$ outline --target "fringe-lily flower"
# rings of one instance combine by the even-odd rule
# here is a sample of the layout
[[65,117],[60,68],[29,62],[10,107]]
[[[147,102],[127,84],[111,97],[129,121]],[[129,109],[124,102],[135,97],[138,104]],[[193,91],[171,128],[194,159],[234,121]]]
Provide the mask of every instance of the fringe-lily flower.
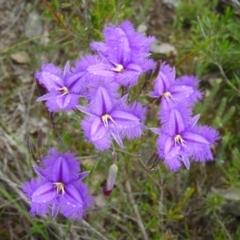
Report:
[[128,87],[132,87],[136,84],[141,74],[153,68],[155,64],[153,60],[148,59],[149,53],[149,46],[154,40],[153,36],[148,38],[141,34],[136,32],[130,22],[127,21],[118,26],[109,26],[104,29],[104,34],[105,42],[93,42],[91,45],[92,50],[97,51],[99,56],[85,56],[76,63],[75,73],[84,72],[85,77],[92,79],[94,75],[113,79],[119,84]]
[[81,79],[82,73],[73,74],[70,70],[70,65],[67,61],[63,72],[59,68],[52,64],[43,64],[41,71],[36,73],[35,77],[37,78],[38,83],[46,89],[47,89],[48,93],[38,98],[37,101],[46,101],[46,105],[50,112],[54,112],[62,110],[67,111],[71,110],[73,108],[78,104],[78,100],[81,94],[83,86],[83,82]]
[[85,113],[89,116],[82,121],[81,125],[84,131],[85,136],[88,141],[93,143],[95,147],[101,150],[109,149],[111,142],[111,140],[113,137],[119,146],[123,147],[122,138],[126,137],[130,139],[141,136],[144,127],[143,122],[143,118],[147,110],[140,105],[142,104],[134,103],[130,106],[125,105],[126,97],[125,96],[118,100],[114,99],[112,96],[110,88],[106,88],[103,86],[98,86],[94,94],[92,92],[92,97],[90,103],[88,107],[82,106],[76,107],[81,111]]
[[91,206],[92,198],[89,196],[87,187],[81,180],[87,176],[88,172],[79,173],[80,169],[78,161],[71,152],[62,153],[58,152],[54,149],[50,149],[47,156],[43,160],[43,168],[35,166],[34,169],[39,176],[36,180],[34,179],[24,184],[23,190],[31,202],[31,206],[30,215],[42,215],[48,213],[50,209],[54,220],[59,212],[68,218],[79,220],[83,217],[86,212],[86,209]]
[[172,107],[172,105],[178,102],[182,102],[183,101],[188,103],[188,105],[192,105],[200,100],[202,96],[201,92],[197,90],[198,80],[195,76],[183,76],[175,80],[176,73],[175,68],[173,68],[169,65],[164,62],[161,66],[158,76],[154,83],[154,91],[147,94],[151,97],[156,98],[161,98],[162,107],[167,108]]
[[210,145],[215,143],[219,139],[219,135],[217,131],[211,127],[205,126],[198,126],[196,125],[200,115],[196,115],[189,123],[183,124],[181,120],[176,119],[171,123],[173,123],[171,128],[168,128],[168,131],[161,129],[157,130],[153,128],[154,133],[159,133],[160,135],[157,141],[157,145],[159,156],[166,163],[167,167],[174,171],[180,169],[182,162],[188,170],[190,167],[190,159],[197,161],[204,162],[209,160],[213,160],[213,156],[211,152]]

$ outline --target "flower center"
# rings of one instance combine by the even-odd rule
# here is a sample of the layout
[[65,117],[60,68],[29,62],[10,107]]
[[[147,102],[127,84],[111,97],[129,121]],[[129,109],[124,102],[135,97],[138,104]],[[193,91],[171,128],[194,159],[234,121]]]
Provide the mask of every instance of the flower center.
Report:
[[177,144],[181,144],[182,146],[185,142],[180,135],[175,135],[174,138],[174,142]]
[[114,64],[115,66],[115,68],[112,68],[113,71],[121,73],[125,70],[124,69],[123,65],[119,64]]
[[58,88],[55,90],[61,91],[62,95],[61,96],[67,95],[69,92],[68,88],[64,86],[62,88]]
[[108,120],[111,120],[116,126],[116,123],[115,122],[109,114],[105,114],[101,117],[105,127],[107,128],[108,126]]
[[164,98],[171,98],[171,93],[169,92],[164,92],[163,95]]
[[64,184],[60,182],[55,182],[57,183],[53,183],[56,189],[58,195],[59,194],[65,194]]

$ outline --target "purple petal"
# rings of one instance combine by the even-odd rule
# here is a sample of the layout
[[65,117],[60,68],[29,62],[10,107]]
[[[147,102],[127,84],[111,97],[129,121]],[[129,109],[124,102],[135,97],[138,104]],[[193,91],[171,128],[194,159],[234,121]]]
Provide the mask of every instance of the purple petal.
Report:
[[188,126],[191,119],[192,112],[191,110],[186,103],[180,102],[176,104],[173,104],[170,108],[166,108],[162,106],[159,116],[162,124],[162,129],[169,135],[173,136],[177,134],[179,134]]
[[134,114],[127,112],[119,110],[116,110],[111,113],[111,117],[113,118],[116,123],[118,127],[129,128],[134,127],[134,126],[139,124],[139,118],[134,115]]
[[207,139],[200,135],[195,133],[189,132],[185,132],[182,134],[182,138],[186,141],[200,144],[210,144],[210,143]]
[[133,63],[131,63],[127,65],[126,69],[130,71],[142,73],[143,71],[141,67],[141,66],[138,65]]
[[47,203],[52,201],[56,198],[57,194],[52,183],[49,182],[42,185],[35,190],[32,195],[32,202],[39,203]]
[[191,120],[189,124],[189,128],[192,129],[197,123],[200,117],[200,114],[198,114],[194,116]]
[[[161,111],[160,116],[163,125],[162,127],[168,134],[172,136],[181,133],[185,128],[185,126],[187,123],[184,118],[178,110],[179,109],[173,109],[169,112]],[[168,117],[168,118],[166,117],[167,115]]]
[[91,50],[99,52],[106,52],[107,48],[106,50],[106,44],[101,42],[94,42],[90,43],[90,46]]
[[188,157],[183,155],[182,156],[182,161],[187,169],[189,170],[190,168],[190,161]]
[[150,128],[151,131],[159,135],[161,133],[161,129],[159,128]]
[[113,26],[109,27],[106,27],[104,30],[104,35],[106,40],[106,44],[111,50],[110,55],[110,59],[108,60],[111,60],[118,64],[123,64],[127,62],[130,58],[131,49],[130,47],[128,38],[125,33],[121,28]]
[[[85,95],[86,99],[89,103],[88,107],[91,108],[91,111],[98,115],[106,114],[106,112],[102,112],[102,106],[98,107],[95,107],[100,105],[99,101],[99,97],[100,98],[104,100],[101,100],[101,104],[108,104],[110,103],[112,105],[116,102],[119,97],[119,93],[117,92],[120,85],[116,83],[111,80],[97,77],[95,80],[88,84],[88,91]],[[110,108],[105,109],[109,111],[111,110],[111,105]]]
[[167,81],[166,77],[161,73],[159,73],[159,75],[157,79],[155,80],[154,85],[154,90],[155,94],[153,94],[158,96],[158,97],[162,96],[162,95],[166,90],[167,92],[167,87],[165,83],[164,84],[164,80]]
[[111,132],[111,134],[116,142],[117,142],[118,145],[123,148],[123,143],[121,138],[119,134],[120,133],[115,132]]
[[38,188],[43,184],[43,178],[38,178],[36,179],[32,179],[28,182],[25,182],[22,187],[23,191],[28,198],[31,199],[31,197],[34,191]]
[[71,184],[72,188],[67,187],[67,195],[63,196],[62,195],[59,199],[60,212],[66,217],[70,219],[72,219],[81,220],[84,215],[85,215],[87,208],[89,208],[92,204],[92,197],[89,196],[88,191],[86,185],[80,182],[75,182],[77,183]]
[[58,105],[60,109],[64,109],[68,107],[70,102],[71,102],[72,95],[71,94],[67,94],[63,96],[57,96],[56,98],[56,102]]
[[59,209],[58,205],[54,204],[53,203],[52,210],[52,216],[53,220],[56,218],[59,211]]
[[[96,134],[96,135],[98,134],[104,136],[98,140],[93,141],[91,131],[94,120],[96,121],[95,118],[91,117],[89,119],[89,117],[85,119],[81,122],[81,125],[84,132],[85,137],[87,140],[88,141],[94,144],[97,149],[101,150],[105,150],[109,148],[111,144],[111,139],[109,131],[106,131],[106,129],[103,125],[102,129],[100,126],[100,134],[97,129]],[[105,135],[104,133],[105,130]],[[96,122],[95,123],[96,125]]]
[[31,204],[31,208],[29,214],[33,216],[38,215],[43,215],[47,213],[49,209],[48,204],[49,203],[38,203],[32,202],[32,196],[35,191],[43,184],[43,180],[42,178],[38,178],[36,179],[31,179],[31,181],[24,183],[24,184],[22,188],[24,193],[28,198]]
[[165,159],[164,161],[168,168],[172,171],[177,171],[181,166],[181,160],[178,155],[177,157],[176,155],[176,157],[168,159]]
[[168,138],[165,144],[164,149],[165,157],[166,159],[170,159],[176,157],[179,153],[181,148],[180,146],[175,144],[172,138]]
[[87,71],[92,74],[95,75],[106,77],[114,77],[115,75],[115,73],[109,69],[113,68],[112,67],[111,65],[103,63],[99,63],[99,64],[92,65],[87,68]]
[[161,95],[157,92],[149,92],[147,95],[150,97],[155,98],[159,98],[160,96]]
[[[110,27],[105,27],[104,32],[105,42],[109,45],[113,45],[118,46],[121,42],[121,49],[125,49],[123,50],[126,55],[129,50],[129,46],[131,50],[131,55],[136,54],[134,55],[144,52],[149,52],[149,48],[151,43],[154,41],[154,37],[147,37],[137,32],[130,21],[126,21],[119,25],[120,26],[115,26],[111,25]],[[127,60],[125,55],[122,60]]]
[[212,128],[213,127],[205,126],[195,126],[195,127],[191,129],[191,132],[201,136],[205,139],[211,144],[215,144],[217,140],[218,141],[220,139],[219,132]]
[[37,166],[33,166],[34,171],[40,176],[44,178],[45,178],[44,170]]
[[120,134],[122,138],[126,137],[130,140],[134,138],[138,138],[142,135],[144,127],[143,122],[144,116],[146,112],[146,109],[140,104],[136,102],[132,103],[129,107],[125,103],[121,102],[119,105],[117,104],[114,111],[112,111],[111,116],[116,124],[117,125],[111,124],[111,128],[120,130]]
[[198,161],[205,162],[203,161],[213,160],[213,156],[211,152],[210,145],[216,143],[216,142],[219,138],[218,132],[214,129],[210,127],[206,126],[202,126],[198,127],[198,126],[193,128],[189,131],[184,132],[182,135],[183,139],[187,142],[183,149],[187,149],[185,150],[188,151],[188,155],[192,157],[194,161]]
[[92,123],[91,128],[91,141],[95,141],[99,140],[105,136],[106,132],[106,128],[103,124],[101,118],[97,117],[96,117]]
[[89,108],[85,106],[77,105],[79,106],[76,106],[77,109],[86,114],[91,116],[95,116],[95,114],[93,114]]
[[53,165],[52,172],[52,181],[55,182],[61,182],[65,183],[69,181],[71,178],[71,174],[72,174],[70,170],[69,165],[67,160],[61,156],[59,156],[55,161]]
[[72,183],[73,182],[82,180],[88,176],[89,175],[89,171],[84,171],[86,172],[82,172],[79,174],[78,175],[76,178],[72,179],[71,180],[71,181],[67,183]]
[[113,105],[111,97],[108,92],[104,87],[99,87],[97,90],[94,103],[96,104],[95,107],[98,113],[101,115],[109,113],[112,109]]
[[72,206],[72,207],[83,206],[83,201],[81,195],[78,191],[74,186],[75,185],[69,184],[65,187],[65,193],[62,198],[65,200],[65,204]]
[[75,157],[73,153],[69,152],[62,153],[57,151],[54,149],[49,149],[48,154],[43,160],[44,171],[44,175],[52,182],[61,182],[65,183],[71,181],[71,179],[75,179],[77,177],[80,170],[79,162],[78,158]]
[[173,86],[168,90],[170,91],[173,98],[173,99],[178,101],[183,99],[187,99],[190,95],[194,93],[194,89],[190,86],[186,86],[183,85],[179,86]]
[[72,75],[66,79],[66,84],[68,87],[71,93],[72,92],[76,93],[80,93],[84,90],[83,89],[85,82],[82,78],[82,77],[84,74],[84,72],[79,72],[81,73],[77,73]]
[[81,172],[78,176],[78,180],[82,180],[88,176],[89,175],[89,171],[84,171],[86,172]]
[[170,162],[174,161],[170,159],[175,159],[176,161],[180,161],[178,160],[181,149],[182,148],[178,145],[176,145],[172,137],[167,136],[167,135],[163,133],[158,137],[157,142],[157,146],[158,152],[160,159],[165,159],[166,161],[169,160]]
[[65,111],[69,111],[74,108],[79,104],[79,98],[80,96],[76,94],[71,94],[71,93],[64,96],[58,95],[57,94],[56,98],[51,98],[47,100],[46,105],[47,107],[50,112]]
[[130,70],[124,70],[122,73],[116,74],[116,82],[123,86],[130,87],[131,87],[137,84],[138,79],[141,74],[141,72],[138,72]]
[[45,85],[44,86],[48,89],[48,91],[56,90],[54,89],[59,88],[63,86],[63,79],[60,77],[48,72],[42,72],[42,79],[41,83]]
[[174,83],[176,75],[176,71],[175,67],[171,67],[170,65],[165,63],[164,61],[161,65],[160,72],[161,72],[164,79],[166,88],[168,88]]
[[191,105],[197,102],[202,98],[202,94],[201,92],[197,90],[197,88],[199,81],[196,77],[192,76],[186,76],[183,76],[177,79],[176,80],[174,84],[171,88],[172,96],[173,94],[174,99],[179,100],[184,99]]
[[162,96],[163,93],[169,91],[170,87],[173,85],[175,78],[175,68],[174,68],[169,67],[171,66],[164,63],[161,66],[160,71],[157,78],[154,83],[154,91],[159,97]]
[[68,60],[67,63],[65,65],[63,73],[63,76],[65,76],[70,73],[70,63]]
[[50,92],[52,93],[48,93],[42,96],[37,99],[38,102],[43,101],[45,101],[51,99],[56,99],[58,96],[56,92]]

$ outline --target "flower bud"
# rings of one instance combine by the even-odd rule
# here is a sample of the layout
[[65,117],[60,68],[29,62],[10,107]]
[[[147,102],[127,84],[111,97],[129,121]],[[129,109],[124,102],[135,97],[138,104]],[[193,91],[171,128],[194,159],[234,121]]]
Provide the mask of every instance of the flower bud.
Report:
[[145,166],[148,171],[154,171],[155,169],[155,168],[160,161],[159,157],[157,152],[154,152],[149,159],[146,164],[146,166]]
[[109,169],[108,176],[107,180],[103,188],[103,194],[107,196],[111,194],[111,192],[113,189],[115,182],[118,169],[117,165],[116,164],[112,164]]
[[30,136],[27,136],[27,147],[29,152],[34,160],[37,161],[37,159],[35,155],[36,149],[35,143],[34,142]]

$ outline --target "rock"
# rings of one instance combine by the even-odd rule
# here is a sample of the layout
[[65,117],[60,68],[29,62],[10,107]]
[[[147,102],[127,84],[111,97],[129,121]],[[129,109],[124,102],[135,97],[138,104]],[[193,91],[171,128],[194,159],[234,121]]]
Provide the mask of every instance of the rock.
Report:
[[170,8],[176,8],[178,6],[179,2],[179,0],[163,0],[162,2]]
[[143,23],[142,23],[138,26],[137,31],[138,32],[144,34],[146,33],[147,29],[147,25]]
[[239,201],[240,199],[240,188],[235,187],[231,187],[227,189],[219,189],[212,187],[211,189],[212,193],[222,196],[225,200]]
[[98,207],[103,208],[107,206],[107,201],[103,195],[102,194],[95,197],[95,205]]
[[176,56],[177,55],[177,51],[175,47],[174,46],[167,43],[161,43],[157,41],[156,41],[151,45],[150,49],[152,53],[160,54],[165,55],[172,55]]
[[23,51],[19,51],[21,52],[17,52],[10,55],[10,58],[14,61],[20,64],[25,64],[30,62],[31,60],[27,52]]

